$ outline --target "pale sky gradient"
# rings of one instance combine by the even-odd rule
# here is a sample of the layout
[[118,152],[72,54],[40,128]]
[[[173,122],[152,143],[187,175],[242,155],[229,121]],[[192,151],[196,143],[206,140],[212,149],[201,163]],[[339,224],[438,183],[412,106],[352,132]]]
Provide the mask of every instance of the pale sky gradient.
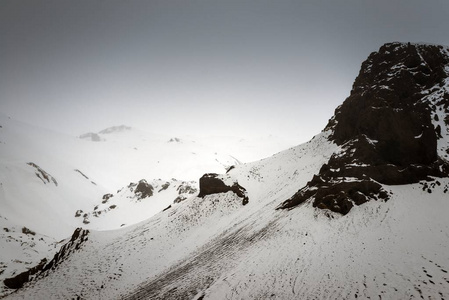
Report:
[[449,1],[384,0],[306,1],[216,1],[212,0],[112,1],[79,0],[75,1],[1,0],[0,5],[0,111],[16,119],[74,135],[95,131],[114,125],[126,124],[143,130],[176,135],[189,134],[253,136],[274,135],[282,136],[303,143],[322,130],[338,105],[347,97],[363,60],[384,43],[395,41],[424,42],[449,45]]

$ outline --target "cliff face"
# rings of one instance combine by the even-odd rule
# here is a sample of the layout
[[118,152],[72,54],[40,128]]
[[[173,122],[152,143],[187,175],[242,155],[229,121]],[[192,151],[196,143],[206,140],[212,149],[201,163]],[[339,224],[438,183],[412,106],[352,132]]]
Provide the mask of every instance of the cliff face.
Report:
[[[390,185],[415,183],[421,180],[429,180],[433,177],[446,177],[449,173],[449,164],[444,153],[448,153],[447,142],[439,143],[439,139],[445,139],[448,131],[449,119],[449,51],[443,46],[391,43],[381,47],[378,52],[373,52],[362,65],[361,70],[355,81],[350,95],[336,111],[324,131],[330,131],[330,139],[343,148],[342,152],[331,157],[328,163],[323,166],[318,174],[302,189],[282,204],[279,208],[291,208],[313,198],[314,206],[346,214],[352,207],[373,199],[388,199],[388,195],[380,184]],[[440,119],[444,120],[443,126],[439,123]],[[439,149],[439,144],[447,149]]]
[[[429,164],[437,161],[437,134],[431,119],[431,108],[428,102],[422,101],[425,95],[432,89],[437,89],[444,86],[447,74],[445,69],[448,65],[449,59],[442,46],[417,45],[393,43],[382,46],[379,51],[371,54],[363,64],[359,75],[355,80],[351,94],[346,100],[343,105],[336,110],[334,118],[330,121],[326,129],[333,129],[332,138],[338,145],[359,138],[363,135],[367,138],[378,141],[376,148],[377,157],[371,161],[381,163],[386,162],[401,166],[406,166],[414,163],[423,164]],[[442,97],[444,109],[448,109],[449,93]]]

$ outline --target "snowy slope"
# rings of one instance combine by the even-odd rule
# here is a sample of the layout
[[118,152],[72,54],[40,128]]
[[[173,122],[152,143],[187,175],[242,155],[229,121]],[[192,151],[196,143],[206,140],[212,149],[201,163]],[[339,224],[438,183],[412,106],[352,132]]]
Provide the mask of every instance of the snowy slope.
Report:
[[[449,299],[449,217],[449,179],[447,165],[449,138],[449,55],[445,47],[431,47],[392,43],[373,55],[363,64],[361,74],[347,103],[341,106],[327,128],[310,141],[259,161],[237,165],[225,174],[214,176],[226,186],[236,183],[243,188],[249,200],[248,204],[234,192],[193,194],[183,201],[137,224],[109,231],[83,231],[88,235],[65,245],[67,255],[62,255],[34,280],[9,295],[6,299],[28,299],[37,296],[43,299],[344,299],[413,299]],[[338,202],[334,207],[315,205],[316,195],[288,207],[282,205],[305,186],[311,191],[330,189],[341,183],[355,182],[362,186],[367,182],[374,182],[387,196],[380,199],[368,193],[361,203],[354,203],[363,193],[356,188],[325,195],[327,199],[339,197],[352,205],[344,214],[339,212]],[[343,114],[348,106],[358,106],[371,112],[382,108],[389,123],[396,113],[403,118],[399,124],[411,124],[413,128],[402,128],[394,122],[373,130],[357,120],[358,116]],[[392,151],[378,151],[382,143],[396,145],[388,134],[392,132],[403,132],[409,145],[430,154],[426,161],[414,153],[405,153],[406,157],[399,157]],[[129,185],[107,201],[132,202],[136,199]],[[405,183],[384,184],[380,180],[405,179],[403,174],[414,175]],[[357,125],[356,137],[347,134],[355,131],[349,126],[353,120]],[[212,180],[208,191],[223,187]],[[383,57],[401,60],[401,66],[392,61],[382,61]],[[97,133],[102,139],[95,144],[109,143],[107,137]],[[397,75],[414,84],[404,86]],[[372,82],[373,78],[387,84],[380,87]],[[348,170],[361,178],[343,176]],[[373,165],[363,164],[373,158],[368,153],[376,156]],[[332,161],[345,170],[333,169]],[[370,135],[378,135],[378,140],[369,139]],[[366,102],[350,104],[360,98]],[[420,141],[428,141],[430,145],[421,145]],[[399,75],[388,72],[399,69]],[[374,97],[363,98],[366,92]],[[162,181],[151,184],[162,186]],[[384,77],[375,77],[383,71]],[[416,124],[417,119],[427,123]],[[428,136],[423,139],[425,129]]]
[[218,149],[213,145],[204,144],[198,141],[149,133],[133,128],[119,126],[106,129],[98,133],[101,141],[97,143],[87,139],[81,139],[84,145],[89,147],[89,152],[83,154],[85,160],[94,165],[88,171],[104,181],[107,173],[108,186],[114,190],[129,182],[144,178],[151,180],[160,178],[167,179],[197,180],[209,168],[217,172],[222,172],[227,167],[239,162],[227,153],[225,149]]
[[[227,153],[229,143],[233,144],[234,155],[246,155],[253,150],[244,145],[238,148],[229,139],[215,144],[187,139],[166,137],[123,126],[111,127],[99,132],[102,142],[97,142],[68,136],[36,127],[13,120],[0,113],[0,192],[1,216],[6,217],[33,230],[59,239],[70,235],[79,223],[73,216],[77,210],[89,210],[97,204],[104,194],[113,193],[132,182],[143,179],[169,181],[173,179],[180,180],[195,181],[206,172],[225,172],[227,167],[240,163],[239,159]],[[252,159],[259,158],[260,153],[253,153]],[[55,223],[61,224],[56,228]],[[52,179],[48,181],[45,176]]]
[[[227,231],[241,230],[259,214],[271,215],[281,199],[291,194],[313,174],[329,157],[338,147],[327,142],[325,136],[321,135],[309,143],[287,150],[262,161],[236,167],[229,174],[236,174],[239,181],[245,182],[250,200],[244,208],[238,198],[232,193],[215,196],[207,196],[203,199],[195,197],[186,200],[179,205],[158,214],[148,221],[118,231],[102,232],[92,232],[88,242],[84,244],[83,250],[70,258],[71,262],[60,265],[57,270],[67,275],[52,273],[36,284],[42,284],[36,291],[44,297],[65,298],[76,297],[76,294],[88,298],[96,297],[97,293],[101,293],[101,297],[117,297],[117,292],[122,295],[126,295],[147,279],[157,275],[178,262],[199,251],[212,240],[228,235]],[[72,278],[66,287],[60,280],[69,274]],[[263,228],[269,220],[259,219],[262,223],[256,226]],[[283,181],[290,176],[290,182],[294,184],[286,190],[288,183]],[[51,287],[62,286],[55,292]],[[49,287],[48,291],[40,290],[45,286]],[[110,279],[110,274],[119,274]],[[113,290],[109,289],[110,284],[115,286]],[[256,230],[252,224],[250,231]],[[101,289],[102,284],[105,288]]]
[[[0,113],[0,217],[2,228],[0,243],[0,280],[15,275],[35,265],[44,257],[50,258],[60,248],[55,246],[55,242],[71,235],[75,228],[81,226],[98,230],[112,229],[137,223],[190,196],[198,187],[196,180],[206,171],[225,172],[227,167],[240,161],[226,153],[229,140],[224,141],[219,145],[211,145],[206,141],[172,138],[122,126],[108,128],[100,132],[101,142],[94,142],[84,139],[65,135],[20,122]],[[141,201],[126,192],[127,185],[145,178],[155,187],[154,196]],[[251,153],[247,146],[234,147],[234,155]],[[23,227],[30,229],[35,235],[21,233]],[[107,203],[103,203],[106,194],[115,195]],[[161,190],[161,186],[170,183],[166,190]],[[24,255],[17,255],[19,249],[23,249]],[[258,158],[259,153],[253,153],[253,159]],[[76,217],[78,211],[83,211],[80,217]],[[4,287],[0,283],[0,295]],[[192,189],[185,189],[186,185]]]
[[[174,179],[166,181],[158,179],[147,183],[144,179],[136,183],[132,183],[120,189],[114,194],[105,194],[91,210],[85,211],[80,209],[76,212],[76,216],[79,220],[79,227],[101,230],[115,229],[140,222],[164,210],[177,205],[192,195],[197,193],[197,183],[193,181],[187,182]],[[139,189],[139,184],[145,184],[149,192],[148,194],[143,194]]]
[[[63,241],[56,241],[54,238],[37,233],[22,225],[16,224],[3,217],[0,217],[0,279],[9,278],[17,275],[27,269],[33,267],[43,259],[53,256],[59,249],[63,245]],[[0,298],[3,294],[3,288],[0,289]],[[3,286],[3,281],[0,286],[1,287]]]
[[100,197],[108,190],[99,183],[93,183],[97,178],[86,179],[79,171],[89,174],[85,169],[88,164],[82,162],[82,153],[88,152],[87,148],[80,144],[78,139],[62,135],[35,127],[10,119],[4,115],[0,115],[0,167],[0,177],[1,187],[0,192],[1,216],[32,230],[58,239],[67,237],[72,231],[75,224],[68,216],[72,215],[78,205],[91,205],[96,197]]
[[440,185],[435,184],[430,195],[422,184],[386,187],[393,197],[387,202],[371,202],[355,208],[346,216],[311,207],[310,203],[289,211],[275,209],[281,201],[295,192],[297,188],[305,183],[333,153],[341,150],[326,140],[326,134],[321,134],[307,144],[293,148],[256,163],[238,166],[228,173],[247,188],[250,200],[245,207],[233,192],[207,196],[203,199],[194,197],[137,225],[111,232],[92,232],[82,248],[45,277],[12,295],[7,299],[26,299],[35,295],[48,299],[70,298],[79,296],[83,298],[176,299],[192,299],[203,296],[207,299],[296,299],[375,298],[400,299],[417,297],[444,298],[449,296],[449,263],[448,238],[449,220],[446,216],[449,206],[444,192],[449,186],[449,179],[439,179]]

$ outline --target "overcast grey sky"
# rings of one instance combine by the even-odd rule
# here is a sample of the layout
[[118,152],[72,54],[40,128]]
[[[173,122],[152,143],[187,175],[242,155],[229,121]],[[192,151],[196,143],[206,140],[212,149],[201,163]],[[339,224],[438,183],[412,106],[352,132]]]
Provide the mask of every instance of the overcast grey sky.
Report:
[[149,131],[174,134],[247,135],[281,135],[302,143],[323,129],[334,110],[348,95],[363,60],[384,43],[394,41],[426,42],[449,45],[449,1],[346,0],[342,1],[188,1],[105,1],[81,0],[74,1],[0,0],[0,111],[17,119],[75,135],[90,131],[98,131],[108,126],[124,124]]

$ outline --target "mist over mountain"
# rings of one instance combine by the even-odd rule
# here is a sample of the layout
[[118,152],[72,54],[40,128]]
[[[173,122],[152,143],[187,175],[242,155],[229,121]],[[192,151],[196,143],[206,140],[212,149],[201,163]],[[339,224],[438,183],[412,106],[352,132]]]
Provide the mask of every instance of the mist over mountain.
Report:
[[[247,162],[218,146],[217,138],[198,141],[182,137],[163,138],[124,126],[114,127],[75,138],[57,136],[2,117],[0,134],[2,156],[1,201],[2,243],[1,260],[2,295],[9,299],[28,299],[37,296],[43,299],[354,299],[407,299],[414,298],[447,299],[449,295],[449,217],[449,49],[445,46],[395,42],[384,45],[364,61],[348,98],[336,109],[327,126],[310,141],[259,160]],[[16,263],[11,247],[24,248],[23,263]],[[52,226],[61,228],[52,237]],[[44,219],[34,216],[39,211]]]

